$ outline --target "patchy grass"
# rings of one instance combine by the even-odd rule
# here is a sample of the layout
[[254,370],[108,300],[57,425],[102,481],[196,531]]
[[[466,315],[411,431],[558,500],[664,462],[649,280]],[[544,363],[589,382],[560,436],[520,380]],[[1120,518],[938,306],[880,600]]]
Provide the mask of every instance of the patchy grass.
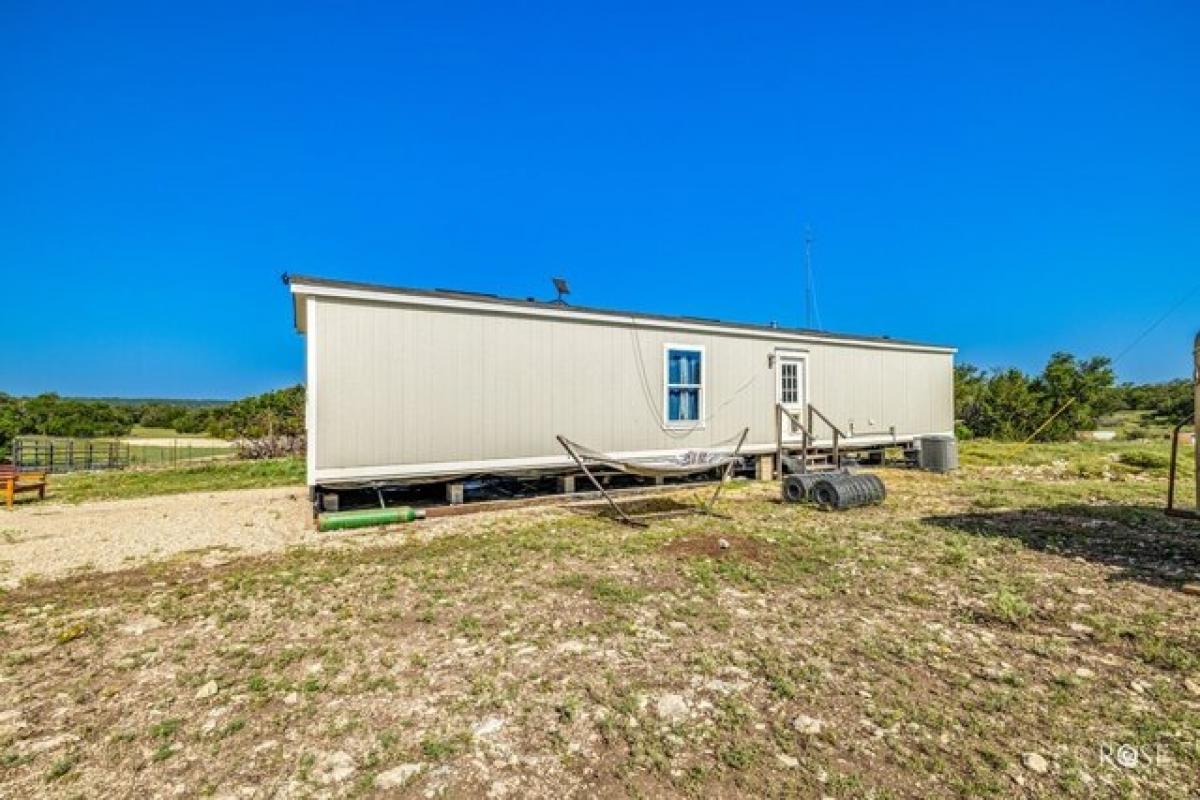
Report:
[[1164,470],[1169,468],[1170,458],[1168,454],[1146,450],[1132,450],[1119,453],[1119,463],[1142,469]]
[[249,461],[225,461],[180,468],[93,473],[80,473],[51,477],[48,498],[73,503],[95,500],[120,499],[169,494],[296,485],[302,485],[305,480],[304,461],[300,457]]
[[1121,439],[1130,440],[1157,440],[1168,439],[1177,421],[1163,419],[1155,416],[1153,412],[1141,410],[1124,410],[1115,412],[1099,421],[1098,429],[1114,430]]
[[[974,442],[964,449],[965,469],[950,477],[887,469],[885,505],[838,514],[778,503],[774,484],[731,485],[722,509],[731,519],[686,516],[636,531],[579,512],[545,510],[478,516],[473,527],[420,540],[421,525],[381,538],[379,547],[310,549],[204,567],[193,561],[24,585],[0,596],[0,710],[0,781],[14,796],[239,795],[268,784],[292,796],[365,796],[385,773],[414,795],[507,796],[1190,797],[1200,765],[1200,595],[1200,525],[1160,515],[1164,481],[1157,463],[1124,453],[1157,450],[1155,445],[1052,445],[1020,450]],[[1104,756],[1124,743],[1156,758],[1129,769]]]
[[148,438],[153,439],[168,438],[185,440],[190,439],[207,439],[211,436],[206,432],[197,433],[181,433],[172,428],[154,427],[134,425],[126,438],[132,439],[141,438]]

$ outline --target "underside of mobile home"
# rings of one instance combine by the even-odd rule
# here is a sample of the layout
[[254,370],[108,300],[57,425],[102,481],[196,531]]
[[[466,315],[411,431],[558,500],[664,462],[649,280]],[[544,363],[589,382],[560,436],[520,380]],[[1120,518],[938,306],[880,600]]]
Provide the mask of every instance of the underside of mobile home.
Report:
[[757,456],[800,447],[799,427],[780,423],[780,408],[811,421],[812,447],[831,447],[836,428],[846,449],[902,444],[927,434],[953,434],[953,348],[897,340],[596,309],[451,291],[422,291],[294,276],[289,278],[297,330],[306,336],[308,460],[309,487],[396,482],[470,475],[569,469],[573,465],[555,438],[559,435],[620,457],[653,457],[712,447],[750,429],[742,453]]

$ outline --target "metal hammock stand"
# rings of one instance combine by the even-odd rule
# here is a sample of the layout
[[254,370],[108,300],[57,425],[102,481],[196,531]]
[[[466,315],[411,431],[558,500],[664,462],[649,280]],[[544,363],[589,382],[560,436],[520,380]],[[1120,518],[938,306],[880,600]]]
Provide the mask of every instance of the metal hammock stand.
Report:
[[[588,468],[588,463],[610,467],[624,473],[644,477],[666,477],[691,475],[724,468],[712,497],[692,511],[656,513],[637,515],[644,518],[668,516],[684,513],[714,514],[713,509],[734,466],[741,458],[740,452],[749,431],[747,426],[741,433],[706,450],[690,450],[675,456],[667,456],[651,459],[622,459],[578,444],[560,435],[555,437],[623,523],[638,527],[647,527],[646,523],[634,518],[619,507],[612,497]],[[721,446],[735,443],[731,450],[726,451]]]

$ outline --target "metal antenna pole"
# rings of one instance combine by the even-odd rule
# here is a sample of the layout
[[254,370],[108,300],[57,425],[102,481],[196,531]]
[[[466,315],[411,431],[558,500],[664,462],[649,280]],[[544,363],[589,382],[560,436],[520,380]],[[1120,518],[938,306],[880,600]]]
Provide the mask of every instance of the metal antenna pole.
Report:
[[805,300],[805,326],[811,330],[814,326],[814,292],[811,253],[812,239],[811,228],[806,224],[805,229],[805,271],[806,277]]

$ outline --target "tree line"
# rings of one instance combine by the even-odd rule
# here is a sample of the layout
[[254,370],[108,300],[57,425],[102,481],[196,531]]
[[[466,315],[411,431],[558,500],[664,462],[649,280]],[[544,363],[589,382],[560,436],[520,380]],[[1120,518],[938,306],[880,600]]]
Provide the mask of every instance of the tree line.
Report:
[[170,429],[182,434],[206,434],[223,439],[261,439],[281,437],[302,438],[304,431],[304,388],[298,385],[226,403],[202,405],[185,402],[155,401],[138,402],[65,398],[52,393],[25,398],[0,393],[0,458],[8,455],[14,437],[27,435],[79,438],[128,436],[135,426]]
[[1077,431],[1096,429],[1102,417],[1120,410],[1146,411],[1162,423],[1174,423],[1187,418],[1194,412],[1194,391],[1191,381],[1182,379],[1150,384],[1116,383],[1110,359],[1103,357],[1080,359],[1068,353],[1059,352],[1052,355],[1040,374],[1028,375],[1015,368],[986,371],[969,364],[958,364],[955,369],[955,404],[956,432],[960,438],[983,437],[1010,441],[1031,438],[1042,441],[1064,441],[1072,439]]

